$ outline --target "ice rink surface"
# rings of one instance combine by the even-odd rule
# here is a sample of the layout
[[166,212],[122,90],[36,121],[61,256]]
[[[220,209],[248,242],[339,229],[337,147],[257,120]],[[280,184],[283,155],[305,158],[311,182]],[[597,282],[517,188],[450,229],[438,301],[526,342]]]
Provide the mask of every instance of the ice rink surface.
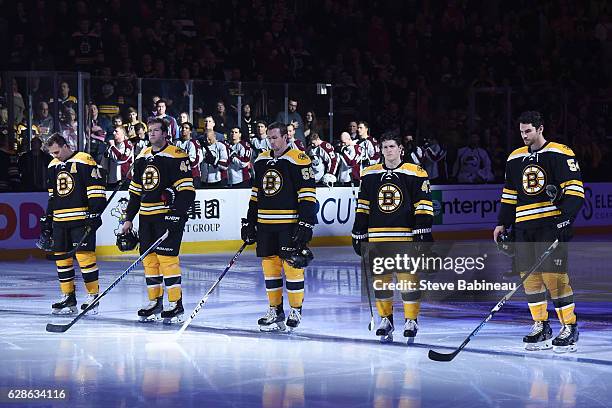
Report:
[[[99,316],[83,318],[65,333],[46,333],[46,323],[67,323],[71,318],[50,316],[50,305],[60,297],[54,264],[43,260],[0,263],[0,352],[3,360],[0,366],[0,406],[143,407],[163,406],[234,407],[403,407],[462,406],[524,407],[612,407],[612,301],[580,302],[580,292],[576,295],[577,311],[581,317],[578,353],[558,355],[551,351],[525,352],[521,337],[530,331],[531,322],[526,304],[520,298],[507,304],[451,363],[431,362],[426,355],[430,348],[444,352],[453,351],[493,307],[496,301],[472,303],[423,302],[419,320],[420,328],[415,344],[406,345],[401,334],[401,304],[396,302],[396,332],[393,344],[380,344],[373,332],[368,332],[369,309],[361,294],[359,261],[350,248],[314,248],[316,259],[306,272],[306,293],[302,324],[295,333],[260,333],[255,321],[266,312],[267,300],[259,261],[251,251],[243,254],[179,341],[173,335],[179,327],[137,323],[136,311],[147,301],[142,268],[131,273],[101,301]],[[188,315],[224,268],[233,254],[182,256],[184,303]],[[6,400],[9,389],[51,389],[66,389],[68,399],[30,403]],[[135,258],[99,261],[103,291]],[[77,271],[77,296],[80,304],[86,294]],[[549,304],[555,336],[560,327]]]

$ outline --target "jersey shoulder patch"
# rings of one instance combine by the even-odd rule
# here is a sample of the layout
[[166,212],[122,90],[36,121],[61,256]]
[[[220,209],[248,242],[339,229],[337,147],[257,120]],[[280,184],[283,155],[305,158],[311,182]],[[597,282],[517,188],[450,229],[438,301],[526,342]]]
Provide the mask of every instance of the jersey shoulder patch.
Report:
[[428,178],[428,175],[425,169],[419,165],[418,165],[411,163],[405,163],[400,166],[400,168],[414,174],[417,177]]
[[383,165],[381,164],[377,164],[364,168],[361,172],[361,177],[364,177],[368,175],[368,174],[372,174],[379,171],[384,170]]
[[188,157],[184,150],[176,146],[172,145],[171,145],[163,152],[166,153],[172,157],[181,159],[186,158]]
[[575,154],[571,148],[570,148],[566,145],[559,143],[554,142],[550,142],[546,148],[545,149],[552,152],[559,153],[563,154],[567,156],[573,157],[576,155]]
[[524,156],[529,154],[529,151],[527,146],[523,146],[514,150],[508,157],[507,161],[510,161],[514,159],[523,157]]
[[311,161],[309,157],[302,151],[298,149],[291,149],[284,154],[285,157],[294,163],[301,166],[306,166],[311,164]]
[[69,161],[76,161],[84,164],[93,166],[97,166],[97,164],[91,155],[87,153],[83,152],[78,152],[77,154],[72,157]]
[[151,155],[152,149],[152,147],[150,146],[145,148],[139,153],[139,154],[136,159],[140,159]]
[[268,150],[266,150],[258,155],[255,161],[264,160],[270,159],[271,157],[270,151]]
[[48,168],[51,168],[56,166],[62,163],[59,159],[55,158],[53,158],[50,163],[49,162]]

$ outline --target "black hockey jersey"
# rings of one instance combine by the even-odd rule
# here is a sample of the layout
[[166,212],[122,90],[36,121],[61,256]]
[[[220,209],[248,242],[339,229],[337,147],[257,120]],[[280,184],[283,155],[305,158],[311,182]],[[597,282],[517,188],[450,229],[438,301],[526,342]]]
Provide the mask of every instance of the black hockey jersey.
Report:
[[[532,152],[527,146],[514,150],[508,157],[505,171],[506,179],[501,198],[501,208],[499,216],[498,225],[508,226],[515,223],[518,228],[532,228],[551,224],[556,217],[565,220],[573,220],[582,206],[584,199],[584,192],[579,165],[572,150],[568,147],[559,143],[547,142],[540,150]],[[558,200],[554,204],[546,192],[547,185],[555,185],[559,195]]]
[[394,169],[388,169],[383,164],[379,164],[365,168],[361,175],[361,184],[353,231],[368,231],[368,242],[412,241],[412,229],[431,228],[433,221],[433,207],[431,199],[430,185],[426,171],[419,166],[409,163],[404,163]]
[[76,152],[64,162],[56,158],[51,161],[48,166],[48,181],[47,181],[49,196],[47,210],[47,214],[53,216],[53,221],[69,227],[82,225],[88,213],[100,213],[106,205],[105,184],[101,169],[89,154],[81,152]]
[[288,148],[283,154],[276,158],[271,150],[261,153],[255,161],[255,180],[252,189],[247,217],[250,222],[257,222],[258,228],[265,230],[276,230],[301,221],[311,224],[315,224],[316,206],[316,194],[313,171],[310,160],[306,154],[300,150]]
[[126,219],[131,222],[139,211],[140,216],[163,218],[163,215],[173,210],[179,214],[184,215],[195,199],[195,192],[189,158],[184,151],[174,145],[167,145],[158,152],[153,152],[152,147],[145,148],[136,159],[134,167],[134,175],[129,187],[130,198],[126,212]]
[[18,165],[18,156],[11,152],[0,150],[0,192],[18,191],[20,186],[20,177]]

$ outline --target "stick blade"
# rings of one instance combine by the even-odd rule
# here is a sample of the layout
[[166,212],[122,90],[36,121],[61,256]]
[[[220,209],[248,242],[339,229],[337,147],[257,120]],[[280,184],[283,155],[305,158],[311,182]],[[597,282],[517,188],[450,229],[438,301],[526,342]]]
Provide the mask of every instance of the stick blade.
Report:
[[449,362],[453,360],[456,356],[458,354],[458,350],[452,353],[440,353],[433,350],[429,350],[428,355],[429,359],[433,360],[434,361],[445,362]]
[[60,325],[49,323],[46,326],[46,330],[47,332],[60,333],[66,332],[71,326],[71,324],[65,325]]

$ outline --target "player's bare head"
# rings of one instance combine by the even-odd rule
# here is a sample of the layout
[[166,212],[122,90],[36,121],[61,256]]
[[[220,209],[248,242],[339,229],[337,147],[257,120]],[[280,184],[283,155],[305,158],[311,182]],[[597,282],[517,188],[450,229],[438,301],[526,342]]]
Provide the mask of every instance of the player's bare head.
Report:
[[233,143],[239,143],[241,140],[241,132],[239,128],[237,127],[233,127],[230,132],[231,136],[231,139]]
[[315,146],[319,146],[322,142],[320,135],[316,132],[312,132],[314,133],[311,133],[310,138],[311,145]]
[[212,116],[207,116],[204,118],[205,126],[206,130],[213,130],[216,124]]
[[130,120],[130,122],[136,122],[138,119],[138,112],[135,108],[131,107],[129,108],[128,109],[128,116]]
[[530,146],[536,143],[541,143],[543,138],[543,118],[540,112],[534,111],[525,111],[519,117],[519,127],[521,136],[526,146]]
[[282,153],[286,148],[288,143],[288,139],[287,128],[285,124],[278,122],[274,122],[268,126],[267,133],[270,145],[276,154]]
[[161,118],[152,118],[147,124],[149,131],[149,140],[152,146],[158,147],[163,147],[165,143],[166,138],[168,134],[168,130],[169,126],[167,121]]
[[53,133],[47,141],[47,145],[49,154],[60,161],[64,161],[70,157],[73,153],[65,138],[59,133]]
[[394,135],[386,135],[381,138],[381,145],[382,153],[385,159],[385,162],[395,162],[400,160],[403,151],[403,147],[399,138]]
[[359,121],[357,125],[357,132],[360,137],[364,138],[368,136],[369,132],[369,126],[367,122],[363,121]]
[[119,126],[115,128],[113,133],[115,142],[119,143],[123,142],[127,139],[127,135],[126,130],[123,126]]
[[260,135],[263,135],[267,133],[267,123],[264,121],[258,121],[257,124],[257,129]]
[[184,140],[188,140],[191,138],[191,134],[193,129],[193,125],[190,122],[186,121],[181,124],[181,136]]
[[297,100],[293,99],[289,99],[288,104],[288,111],[294,113],[297,109],[298,104]]
[[343,144],[348,145],[351,140],[351,137],[349,133],[347,132],[342,132],[340,136],[340,139]]

